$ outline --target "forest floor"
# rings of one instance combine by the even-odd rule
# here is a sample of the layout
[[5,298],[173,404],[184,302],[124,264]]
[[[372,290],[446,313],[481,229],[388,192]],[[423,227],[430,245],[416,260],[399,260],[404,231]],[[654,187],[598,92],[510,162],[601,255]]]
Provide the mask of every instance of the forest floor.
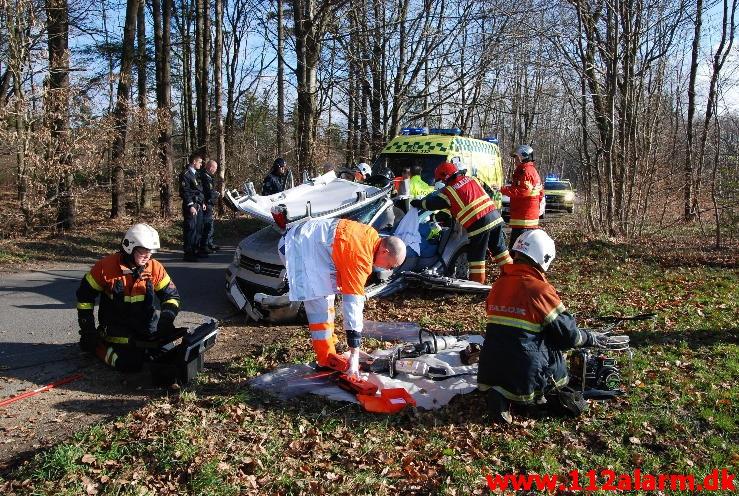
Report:
[[[249,387],[249,379],[282,365],[312,360],[304,327],[234,323],[223,326],[218,346],[207,355],[206,371],[189,387],[155,396],[123,416],[80,429],[69,438],[0,473],[0,493],[9,494],[483,494],[489,492],[486,474],[557,474],[566,485],[572,482],[572,471],[580,470],[580,485],[588,485],[587,470],[610,470],[615,473],[694,474],[698,482],[715,469],[739,472],[739,298],[738,249],[710,250],[700,235],[684,228],[645,240],[627,241],[587,237],[567,215],[546,223],[557,242],[557,258],[547,275],[582,327],[598,328],[597,316],[657,313],[655,320],[622,324],[621,329],[632,338],[633,358],[618,357],[626,395],[613,401],[591,402],[590,410],[574,420],[514,411],[514,423],[507,427],[494,426],[485,415],[483,398],[478,392],[456,397],[448,406],[436,411],[409,410],[390,416],[365,413],[358,405],[332,402],[312,395],[284,402]],[[385,299],[369,300],[365,317],[370,320],[415,322],[437,329],[484,333],[483,296],[445,294],[437,292],[411,291]],[[34,253],[47,253],[47,248],[28,248],[28,257],[11,263],[34,264]],[[0,243],[0,252],[16,258],[17,249],[8,250]],[[90,251],[99,255],[97,240],[89,241]],[[607,472],[597,480],[602,484],[609,480]],[[56,246],[55,237],[43,241]]]

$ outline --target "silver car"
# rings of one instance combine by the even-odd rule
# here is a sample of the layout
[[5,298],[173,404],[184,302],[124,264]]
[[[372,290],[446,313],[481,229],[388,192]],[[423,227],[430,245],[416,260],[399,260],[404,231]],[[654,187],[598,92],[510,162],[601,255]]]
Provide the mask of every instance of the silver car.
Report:
[[[333,218],[347,218],[373,226],[383,236],[392,235],[405,214],[398,201],[391,198],[392,184],[382,187],[358,183],[338,178],[332,171],[277,194],[266,196],[257,195],[252,185],[246,185],[243,192],[231,191],[226,193],[226,199],[231,207],[265,222],[267,226],[244,238],[237,246],[233,260],[226,270],[226,293],[231,302],[255,321],[280,322],[293,321],[301,317],[301,302],[289,302],[286,270],[276,250],[282,234],[271,214],[272,207],[281,205],[287,208],[288,228],[310,219]],[[420,245],[420,253],[410,250],[405,262],[395,270],[376,271],[369,279],[366,288],[367,297],[385,296],[403,290],[410,285],[473,292],[489,291],[489,286],[467,281],[468,269],[466,250],[467,234],[459,223],[439,228],[428,211],[419,215],[419,232],[427,236]],[[425,234],[433,231],[433,237]]]

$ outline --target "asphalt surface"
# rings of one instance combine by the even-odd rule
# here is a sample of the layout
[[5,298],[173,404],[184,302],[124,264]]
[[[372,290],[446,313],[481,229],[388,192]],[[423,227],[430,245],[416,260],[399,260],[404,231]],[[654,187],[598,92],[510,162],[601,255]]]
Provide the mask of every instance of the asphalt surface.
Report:
[[[90,357],[80,352],[78,345],[78,329],[74,297],[80,281],[92,264],[80,264],[51,265],[45,269],[18,273],[0,273],[0,401],[19,392],[45,385],[88,367],[91,361]],[[177,326],[194,326],[213,318],[222,320],[233,315],[236,309],[226,299],[224,284],[224,270],[233,258],[233,247],[224,247],[217,253],[196,263],[183,262],[181,252],[160,252],[154,257],[162,262],[178,288],[182,299],[181,311],[176,321]]]

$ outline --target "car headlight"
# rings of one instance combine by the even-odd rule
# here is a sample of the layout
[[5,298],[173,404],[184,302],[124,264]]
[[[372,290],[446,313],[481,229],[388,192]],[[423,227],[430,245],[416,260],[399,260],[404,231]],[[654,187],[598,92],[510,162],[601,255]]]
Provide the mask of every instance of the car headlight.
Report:
[[234,265],[239,265],[241,256],[241,250],[240,246],[237,246],[234,253],[234,257],[232,263]]
[[575,195],[574,192],[569,192],[564,195],[564,200],[566,201],[570,201],[574,200]]

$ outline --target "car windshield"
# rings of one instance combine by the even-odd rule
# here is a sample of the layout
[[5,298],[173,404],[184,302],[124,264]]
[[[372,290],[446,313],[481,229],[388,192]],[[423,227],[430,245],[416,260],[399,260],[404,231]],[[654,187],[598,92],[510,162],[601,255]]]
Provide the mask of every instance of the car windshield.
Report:
[[549,181],[544,183],[544,190],[572,190],[571,186],[569,182],[557,181]]
[[368,224],[381,207],[385,205],[385,200],[386,196],[382,196],[378,200],[368,204],[357,210],[352,211],[340,217],[360,222],[364,224]]
[[375,161],[372,166],[373,171],[377,170],[380,171],[390,169],[395,177],[400,176],[403,169],[407,167],[412,169],[415,166],[421,166],[422,170],[421,177],[428,185],[434,185],[434,172],[437,166],[447,159],[445,155],[398,154],[381,154]]

